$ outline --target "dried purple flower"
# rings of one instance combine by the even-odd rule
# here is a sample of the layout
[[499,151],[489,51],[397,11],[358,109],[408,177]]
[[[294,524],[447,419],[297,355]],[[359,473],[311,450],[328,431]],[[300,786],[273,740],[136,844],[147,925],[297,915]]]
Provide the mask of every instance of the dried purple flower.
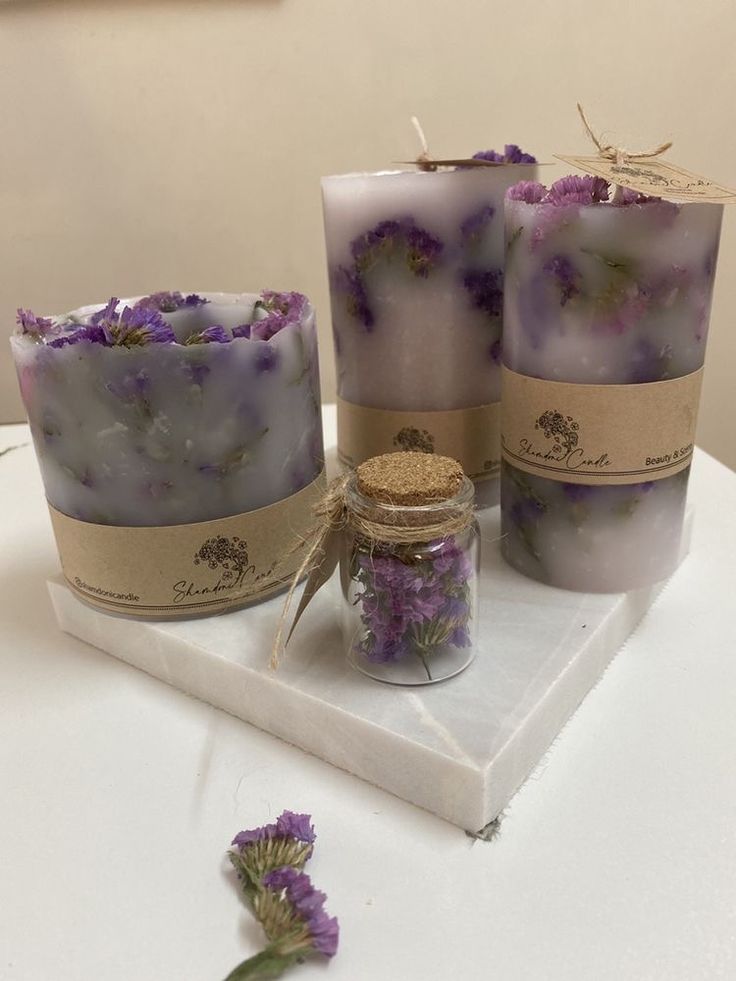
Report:
[[269,939],[282,956],[294,953],[304,954],[315,951],[331,958],[336,953],[339,939],[339,926],[336,918],[328,916],[324,908],[325,894],[313,887],[309,876],[291,867],[284,867],[273,871],[264,876],[263,881],[266,891],[259,899],[256,911]]
[[249,830],[243,830],[231,841],[236,850],[230,852],[230,858],[243,884],[244,890],[250,895],[257,891],[265,874],[273,869],[285,866],[301,869],[312,853],[315,835],[310,816],[305,814],[297,814],[287,810],[282,813],[275,823]]
[[462,222],[460,228],[461,242],[465,245],[474,245],[478,243],[495,215],[495,209],[492,205],[488,204],[483,206],[466,217]]
[[485,312],[489,317],[496,318],[501,316],[503,307],[503,276],[501,270],[493,269],[486,270],[467,270],[462,273],[464,286],[471,296],[473,306]]
[[134,308],[142,308],[164,312],[174,312],[182,308],[195,308],[210,302],[196,294],[190,294],[185,297],[179,292],[161,291],[143,297],[134,304]]
[[560,290],[560,306],[565,306],[568,301],[580,292],[578,284],[580,275],[570,259],[564,255],[559,254],[550,258],[543,266],[543,270],[553,276]]
[[361,609],[361,620],[364,629],[357,643],[357,652],[374,663],[389,663],[414,655],[421,660],[431,681],[431,674],[428,662],[432,655],[449,646],[463,647],[469,645],[470,584],[474,569],[467,555],[451,537],[430,544],[427,554],[418,559],[414,550],[405,551],[400,548],[393,551],[381,552],[356,549],[354,579],[363,589],[355,595]]
[[45,337],[54,326],[54,321],[48,318],[37,317],[29,310],[17,309],[17,323],[20,334],[29,336],[35,339],[39,340]]
[[570,175],[562,178],[552,184],[544,201],[556,205],[579,204],[585,205],[607,201],[609,194],[609,184],[602,177]]
[[256,352],[253,363],[258,374],[268,373],[277,369],[280,361],[280,354],[270,344],[262,343]]
[[232,339],[222,325],[212,325],[199,332],[191,334],[184,342],[187,345],[193,345],[207,343],[229,343]]
[[176,338],[172,329],[157,310],[141,306],[132,308],[127,306],[118,314],[117,310],[118,300],[112,297],[97,324],[103,330],[107,345],[129,347],[143,345],[150,343],[176,343]]
[[59,348],[69,345],[73,345],[84,341],[104,345],[108,345],[108,339],[104,329],[99,325],[81,325],[76,329],[64,334],[61,334],[47,341],[49,347]]
[[489,161],[495,163],[509,163],[513,164],[524,163],[532,164],[537,162],[535,157],[523,151],[516,144],[506,144],[502,155],[494,150],[489,150],[479,151],[473,154],[473,159]]
[[505,196],[510,200],[516,200],[531,204],[539,203],[543,200],[547,193],[547,189],[543,184],[533,181],[521,181],[508,189]]

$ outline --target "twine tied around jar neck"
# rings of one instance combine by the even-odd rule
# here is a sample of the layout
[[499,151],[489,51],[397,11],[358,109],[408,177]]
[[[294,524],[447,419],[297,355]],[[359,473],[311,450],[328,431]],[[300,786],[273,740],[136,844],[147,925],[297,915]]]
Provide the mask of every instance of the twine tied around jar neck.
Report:
[[602,138],[596,135],[592,128],[579,101],[576,107],[588,135],[598,150],[600,156],[606,159],[615,161],[616,165],[622,165],[628,160],[644,159],[657,157],[672,147],[672,141],[665,142],[647,151],[633,151],[604,142]]
[[[343,533],[347,529],[371,544],[412,544],[459,535],[474,522],[474,502],[471,484],[457,461],[445,456],[415,452],[398,452],[371,458],[356,469],[332,481],[323,497],[314,507],[315,523],[306,541],[296,547],[308,546],[305,557],[289,588],[272,647],[270,667],[275,670],[301,616],[314,595],[330,578],[339,561]],[[284,641],[290,607],[297,587],[306,575],[306,585]]]

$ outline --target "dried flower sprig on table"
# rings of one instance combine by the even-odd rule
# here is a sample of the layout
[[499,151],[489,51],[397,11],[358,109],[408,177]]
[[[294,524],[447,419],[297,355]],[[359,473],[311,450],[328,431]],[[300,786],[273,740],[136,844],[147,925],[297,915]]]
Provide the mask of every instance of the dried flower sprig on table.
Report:
[[325,894],[314,888],[309,877],[301,870],[312,853],[316,836],[309,815],[284,811],[275,823],[240,832],[233,840],[229,856],[239,876],[245,895],[269,942],[261,952],[238,965],[227,977],[225,981],[240,981],[278,977],[288,968],[314,952],[331,958],[336,953],[339,939],[338,919],[328,916],[324,908]]

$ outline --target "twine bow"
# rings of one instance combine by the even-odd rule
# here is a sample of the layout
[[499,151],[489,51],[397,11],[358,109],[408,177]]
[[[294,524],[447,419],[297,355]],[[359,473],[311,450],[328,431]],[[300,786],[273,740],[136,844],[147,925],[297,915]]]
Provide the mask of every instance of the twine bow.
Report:
[[614,161],[619,166],[629,159],[644,159],[657,157],[673,146],[672,141],[665,142],[647,151],[633,151],[603,142],[602,138],[596,135],[588,121],[581,104],[577,102],[577,109],[586,130],[590,138],[595,145],[601,157]]

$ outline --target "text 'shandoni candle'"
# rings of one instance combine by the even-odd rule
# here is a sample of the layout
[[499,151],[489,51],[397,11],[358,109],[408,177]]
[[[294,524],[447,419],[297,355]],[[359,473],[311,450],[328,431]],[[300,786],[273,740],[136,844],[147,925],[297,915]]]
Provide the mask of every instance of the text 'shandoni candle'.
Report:
[[[135,300],[86,307],[61,317],[43,318],[21,310],[12,346],[22,393],[56,531],[70,546],[60,551],[67,578],[83,599],[104,604],[113,612],[152,617],[213,612],[273,590],[294,571],[279,566],[278,550],[291,543],[296,528],[309,521],[311,500],[318,494],[323,462],[316,332],[312,307],[301,294],[265,292],[261,294],[202,294],[161,293]],[[122,557],[128,548],[133,563],[142,548],[151,567],[171,568],[171,582],[162,571],[147,585],[139,568],[127,567]],[[85,551],[109,550],[92,569],[75,544],[87,535],[97,536]],[[237,523],[245,513],[252,516],[245,533]],[[182,539],[184,526],[192,529],[190,538]],[[83,571],[69,568],[82,561]]]
[[674,203],[608,184],[599,177],[565,177],[548,188],[526,181],[508,191],[506,202],[506,246],[502,502],[503,554],[521,572],[552,585],[583,591],[620,591],[662,580],[674,570],[679,550],[702,366],[704,360],[723,206],[709,203]]
[[322,187],[338,391],[338,447],[342,461],[351,467],[374,455],[400,450],[446,453],[457,458],[476,482],[479,504],[493,500],[500,458],[498,425],[503,293],[503,200],[506,189],[525,175],[534,176],[534,158],[509,145],[503,155],[489,151],[476,155],[499,165],[447,169],[357,174],[323,178]]

